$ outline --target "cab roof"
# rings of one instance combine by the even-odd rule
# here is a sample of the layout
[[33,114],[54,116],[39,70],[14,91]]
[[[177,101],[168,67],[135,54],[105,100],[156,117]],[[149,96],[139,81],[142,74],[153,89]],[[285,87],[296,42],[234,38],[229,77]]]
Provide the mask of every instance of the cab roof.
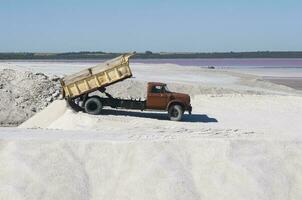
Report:
[[162,86],[166,85],[166,83],[156,82],[148,82],[148,85],[158,85]]

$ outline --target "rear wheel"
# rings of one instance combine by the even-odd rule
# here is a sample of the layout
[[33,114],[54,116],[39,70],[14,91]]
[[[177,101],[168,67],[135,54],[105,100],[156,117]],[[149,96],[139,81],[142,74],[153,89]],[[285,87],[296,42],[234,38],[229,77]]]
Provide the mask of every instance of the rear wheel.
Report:
[[101,113],[102,109],[103,106],[100,98],[98,97],[91,97],[87,100],[86,101],[84,105],[85,112],[89,114],[96,115]]
[[73,109],[73,110],[77,112],[82,111],[83,111],[83,108],[76,103],[75,100],[67,99],[66,99],[68,106]]
[[184,110],[181,105],[177,105],[177,104],[175,105],[171,105],[168,110],[168,113],[170,120],[175,121],[180,121],[182,118],[184,111]]

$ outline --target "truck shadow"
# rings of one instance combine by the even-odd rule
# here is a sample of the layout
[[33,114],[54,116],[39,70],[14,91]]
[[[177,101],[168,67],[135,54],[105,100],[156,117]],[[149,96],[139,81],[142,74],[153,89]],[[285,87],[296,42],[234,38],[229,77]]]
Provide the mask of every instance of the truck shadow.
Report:
[[[169,120],[168,115],[165,113],[159,113],[145,112],[129,111],[119,110],[115,110],[105,109],[102,111],[102,115],[108,115],[123,116],[127,116],[144,118],[148,118],[162,120]],[[212,123],[216,123],[219,121],[215,118],[212,118],[205,114],[194,114],[188,115],[190,114],[184,114],[183,119],[182,117],[182,122],[195,122]]]

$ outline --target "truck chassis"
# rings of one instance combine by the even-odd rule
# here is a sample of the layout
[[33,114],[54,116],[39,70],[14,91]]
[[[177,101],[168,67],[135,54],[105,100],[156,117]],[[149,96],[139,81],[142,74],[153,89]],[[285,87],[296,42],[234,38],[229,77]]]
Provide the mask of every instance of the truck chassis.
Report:
[[[70,107],[74,109],[76,111],[85,111],[84,105],[88,98],[90,99],[96,98],[97,99],[101,102],[101,106],[102,108],[105,106],[117,109],[121,108],[122,109],[142,110],[140,111],[146,110],[146,100],[143,101],[139,99],[127,99],[115,98],[111,95],[109,93],[102,91],[105,89],[101,89],[102,94],[103,93],[108,97],[103,97],[96,95],[89,97],[88,96],[88,94],[86,94],[77,98],[73,99],[68,99],[67,101]],[[95,102],[91,103],[90,103],[92,107],[91,110],[94,110],[93,105],[94,107]],[[98,114],[100,113],[96,113],[94,114]]]
[[[87,113],[96,115],[101,114],[102,110],[104,106],[109,107],[116,109],[141,110],[139,111],[150,110],[147,106],[147,101],[145,100],[143,101],[139,99],[124,99],[111,97],[113,96],[106,92],[104,88],[103,88],[99,90],[107,96],[108,97],[102,97],[97,95],[89,96],[88,98],[88,93],[77,98],[73,99],[67,99],[67,101],[69,105],[73,110],[78,111],[83,111]],[[181,120],[183,114],[185,110],[179,105],[181,104],[174,104],[169,107],[168,112],[168,113],[170,120],[177,121]],[[189,114],[191,114],[191,106],[188,110]]]

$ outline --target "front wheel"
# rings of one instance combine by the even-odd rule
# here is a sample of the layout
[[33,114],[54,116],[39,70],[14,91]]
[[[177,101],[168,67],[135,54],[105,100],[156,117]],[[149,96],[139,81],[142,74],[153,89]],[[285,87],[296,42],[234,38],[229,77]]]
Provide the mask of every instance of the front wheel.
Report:
[[96,115],[100,114],[103,106],[101,101],[100,98],[96,97],[91,97],[87,100],[86,101],[84,105],[85,112],[89,114]]
[[170,120],[175,121],[180,121],[182,118],[184,111],[182,107],[183,106],[177,105],[173,105],[168,109],[168,113]]

